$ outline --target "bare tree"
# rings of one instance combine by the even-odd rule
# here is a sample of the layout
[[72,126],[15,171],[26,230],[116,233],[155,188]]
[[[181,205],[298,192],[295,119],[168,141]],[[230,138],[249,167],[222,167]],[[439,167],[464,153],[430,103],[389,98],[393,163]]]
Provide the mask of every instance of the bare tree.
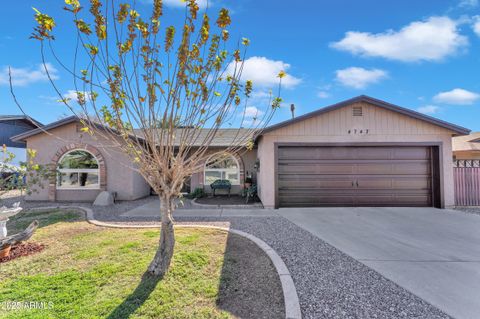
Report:
[[244,38],[229,45],[230,34],[227,29],[231,23],[229,12],[226,8],[220,9],[215,21],[211,20],[208,9],[201,13],[196,0],[187,0],[184,20],[178,25],[162,26],[164,21],[162,0],[154,0],[148,17],[141,17],[134,2],[117,4],[114,0],[90,0],[86,11],[77,0],[65,0],[65,10],[70,11],[75,29],[74,65],[70,67],[56,55],[53,31],[56,23],[52,17],[35,9],[36,27],[31,37],[39,40],[45,71],[50,77],[46,62],[46,55],[52,55],[60,65],[71,74],[78,98],[71,100],[65,98],[53,79],[51,82],[62,103],[70,110],[81,117],[84,131],[94,135],[100,135],[113,142],[117,142],[122,151],[130,157],[136,168],[160,197],[161,229],[159,247],[148,269],[151,274],[162,277],[169,268],[175,244],[172,214],[175,208],[175,199],[181,196],[182,185],[189,176],[202,170],[207,157],[211,156],[211,143],[219,133],[219,129],[233,126],[245,128],[238,131],[231,145],[216,155],[221,156],[227,153],[245,151],[254,147],[254,138],[268,122],[281,103],[280,93],[283,70],[278,75],[279,81],[278,92],[271,94],[267,107],[252,121],[244,115],[253,89],[253,82],[241,77],[249,40]]
[[49,168],[43,165],[38,164],[36,160],[36,150],[26,149],[27,160],[14,164],[15,154],[9,151],[6,145],[2,145],[0,149],[0,206],[3,205],[2,200],[6,194],[13,190],[18,190],[27,194],[31,194],[38,191],[38,188],[44,188],[44,181],[51,177],[51,172]]

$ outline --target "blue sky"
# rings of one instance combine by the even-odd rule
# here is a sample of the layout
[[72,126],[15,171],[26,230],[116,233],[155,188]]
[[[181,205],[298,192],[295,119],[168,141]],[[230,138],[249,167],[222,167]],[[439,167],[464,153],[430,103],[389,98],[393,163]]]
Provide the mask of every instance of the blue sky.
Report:
[[[402,1],[304,0],[295,2],[267,0],[216,0],[209,3],[209,10],[215,11],[224,6],[232,11],[233,24],[230,29],[233,37],[246,37],[251,40],[246,65],[245,77],[252,78],[258,86],[257,94],[251,102],[252,110],[265,108],[263,93],[274,86],[275,76],[282,68],[290,74],[285,80],[283,92],[284,106],[274,117],[273,123],[290,118],[289,104],[295,103],[298,115],[362,94],[367,94],[480,132],[480,17],[480,4],[478,0],[408,0]],[[46,124],[69,112],[55,101],[55,94],[38,65],[41,61],[38,42],[28,39],[34,25],[32,6],[57,17],[57,25],[68,24],[68,19],[61,19],[63,0],[22,0],[3,3],[4,14],[0,22],[0,114],[19,114],[10,94],[6,66],[14,67],[15,91],[20,102],[28,114]],[[56,32],[58,40],[57,52],[66,59],[70,58],[71,30],[58,28]],[[74,86],[66,73],[50,58],[59,87],[67,95]],[[174,20],[182,16],[181,0],[165,0],[169,19]],[[140,12],[149,10],[148,0],[142,0],[138,6]]]

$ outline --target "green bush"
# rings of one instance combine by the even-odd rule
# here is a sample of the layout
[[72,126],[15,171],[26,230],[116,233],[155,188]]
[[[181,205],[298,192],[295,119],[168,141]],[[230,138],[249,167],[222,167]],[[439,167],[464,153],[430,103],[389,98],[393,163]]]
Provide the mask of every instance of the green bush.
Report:
[[197,187],[194,191],[189,194],[189,197],[192,198],[201,198],[206,196],[206,194],[203,188],[201,188]]

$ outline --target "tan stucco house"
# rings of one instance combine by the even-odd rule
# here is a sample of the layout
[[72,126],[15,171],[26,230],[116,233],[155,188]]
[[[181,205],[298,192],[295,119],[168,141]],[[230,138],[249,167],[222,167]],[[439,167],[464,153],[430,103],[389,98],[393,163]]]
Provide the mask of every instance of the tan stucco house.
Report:
[[453,153],[454,159],[459,160],[480,160],[480,132],[476,132],[469,135],[459,136],[453,137]]
[[[260,198],[264,206],[270,208],[308,206],[427,206],[442,207],[454,205],[452,154],[452,137],[469,134],[469,130],[414,111],[366,96],[360,96],[266,128],[256,138],[255,150],[233,154],[219,166],[209,166],[208,159],[203,171],[193,175],[190,180],[187,191],[200,187],[208,192],[210,183],[216,179],[229,179],[237,192],[241,189],[247,172],[252,175],[257,184]],[[37,150],[39,162],[56,167],[61,173],[57,180],[30,196],[28,200],[77,201],[93,201],[101,190],[116,192],[118,200],[131,200],[150,195],[150,188],[143,178],[131,168],[131,163],[114,145],[110,145],[97,136],[82,133],[77,118],[71,117],[19,135],[12,139],[19,141],[26,141],[28,147]],[[211,146],[217,150],[229,146],[235,130],[222,130]],[[75,165],[80,159],[85,163],[80,169]]]

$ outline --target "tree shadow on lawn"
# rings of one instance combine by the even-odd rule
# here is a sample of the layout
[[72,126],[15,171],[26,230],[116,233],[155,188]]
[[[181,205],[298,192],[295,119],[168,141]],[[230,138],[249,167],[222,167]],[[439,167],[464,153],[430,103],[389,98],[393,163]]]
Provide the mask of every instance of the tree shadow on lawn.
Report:
[[[227,239],[219,284],[219,291],[216,302],[217,307],[239,318],[248,319],[269,318],[285,318],[285,308],[281,283],[277,272],[270,259],[263,250],[250,240],[241,236],[229,233]],[[134,291],[118,306],[108,315],[107,319],[127,318],[143,305],[162,278],[152,276],[145,272],[141,281]]]
[[132,293],[119,305],[108,315],[107,319],[112,319],[127,318],[131,315],[135,313],[137,309],[141,307],[155,289],[157,285],[162,279],[162,277],[149,275],[147,272],[143,274],[142,279],[140,283]]
[[229,233],[227,240],[219,287],[219,292],[216,303],[219,308],[228,312],[239,318],[285,318],[285,310],[283,292],[279,276],[268,255],[254,243],[248,239],[235,234]]

